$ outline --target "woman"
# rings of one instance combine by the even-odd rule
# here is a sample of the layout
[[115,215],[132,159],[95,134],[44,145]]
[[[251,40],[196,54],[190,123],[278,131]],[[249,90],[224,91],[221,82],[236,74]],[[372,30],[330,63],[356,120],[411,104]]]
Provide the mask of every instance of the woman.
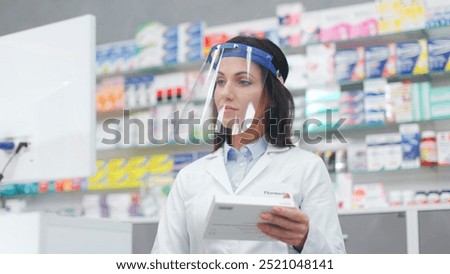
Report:
[[[344,253],[345,249],[337,214],[336,204],[329,176],[322,160],[315,155],[293,146],[290,138],[293,113],[293,101],[290,93],[283,84],[288,75],[288,64],[282,51],[273,43],[266,39],[239,36],[212,48],[198,79],[194,92],[203,92],[206,96],[205,108],[202,114],[202,121],[214,121],[214,152],[198,160],[181,170],[176,179],[168,198],[166,212],[161,219],[152,253]],[[205,228],[209,206],[214,196],[223,194],[249,196],[274,196],[287,194],[294,199],[295,208],[274,207],[271,212],[261,213],[258,228],[265,234],[275,241],[248,241],[204,239],[203,235]]]

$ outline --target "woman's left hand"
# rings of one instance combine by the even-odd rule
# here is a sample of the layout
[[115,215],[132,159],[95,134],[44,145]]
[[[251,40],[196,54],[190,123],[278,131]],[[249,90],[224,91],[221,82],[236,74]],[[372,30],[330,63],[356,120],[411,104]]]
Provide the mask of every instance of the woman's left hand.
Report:
[[268,212],[260,214],[260,218],[265,222],[258,223],[258,227],[262,232],[271,237],[292,246],[298,250],[302,250],[303,247],[306,240],[309,229],[309,217],[297,208],[273,207],[272,212]]

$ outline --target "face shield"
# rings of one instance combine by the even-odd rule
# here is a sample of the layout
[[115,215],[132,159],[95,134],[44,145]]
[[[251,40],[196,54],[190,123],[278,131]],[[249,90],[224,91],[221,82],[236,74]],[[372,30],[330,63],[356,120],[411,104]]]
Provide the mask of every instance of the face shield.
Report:
[[[207,57],[191,91],[189,100],[182,112],[186,118],[189,111],[196,109],[195,116],[200,122],[198,135],[203,136],[212,133],[219,133],[233,135],[242,133],[249,129],[252,124],[263,118],[264,112],[268,104],[264,92],[266,78],[268,73],[277,74],[272,62],[272,56],[262,50],[242,44],[232,43],[224,43],[213,47]],[[195,105],[195,101],[204,103],[203,109],[188,107]]]

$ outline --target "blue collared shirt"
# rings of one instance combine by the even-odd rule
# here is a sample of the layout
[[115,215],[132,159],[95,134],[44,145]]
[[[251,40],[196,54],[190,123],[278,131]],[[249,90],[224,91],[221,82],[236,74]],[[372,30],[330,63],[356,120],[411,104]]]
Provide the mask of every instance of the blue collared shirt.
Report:
[[268,144],[265,138],[261,138],[254,142],[241,147],[240,151],[229,145],[225,142],[224,149],[224,154],[225,164],[229,177],[233,191],[236,191],[243,179],[259,158],[263,155],[267,148]]

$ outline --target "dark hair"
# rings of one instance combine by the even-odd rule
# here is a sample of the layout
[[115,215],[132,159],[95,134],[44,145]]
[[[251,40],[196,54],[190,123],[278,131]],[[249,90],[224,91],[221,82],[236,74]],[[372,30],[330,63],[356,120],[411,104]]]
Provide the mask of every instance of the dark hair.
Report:
[[[265,136],[269,143],[279,147],[293,146],[291,139],[291,135],[294,112],[294,105],[291,93],[272,73],[268,73],[265,84],[265,95],[269,100],[270,109],[266,110],[264,116],[265,132]],[[264,51],[272,55],[272,63],[279,72],[284,81],[286,81],[289,71],[288,63],[284,54],[281,49],[270,40],[255,37],[245,36],[236,36],[226,42],[244,44]],[[214,151],[222,146],[225,141],[229,141],[229,134],[214,134]]]

